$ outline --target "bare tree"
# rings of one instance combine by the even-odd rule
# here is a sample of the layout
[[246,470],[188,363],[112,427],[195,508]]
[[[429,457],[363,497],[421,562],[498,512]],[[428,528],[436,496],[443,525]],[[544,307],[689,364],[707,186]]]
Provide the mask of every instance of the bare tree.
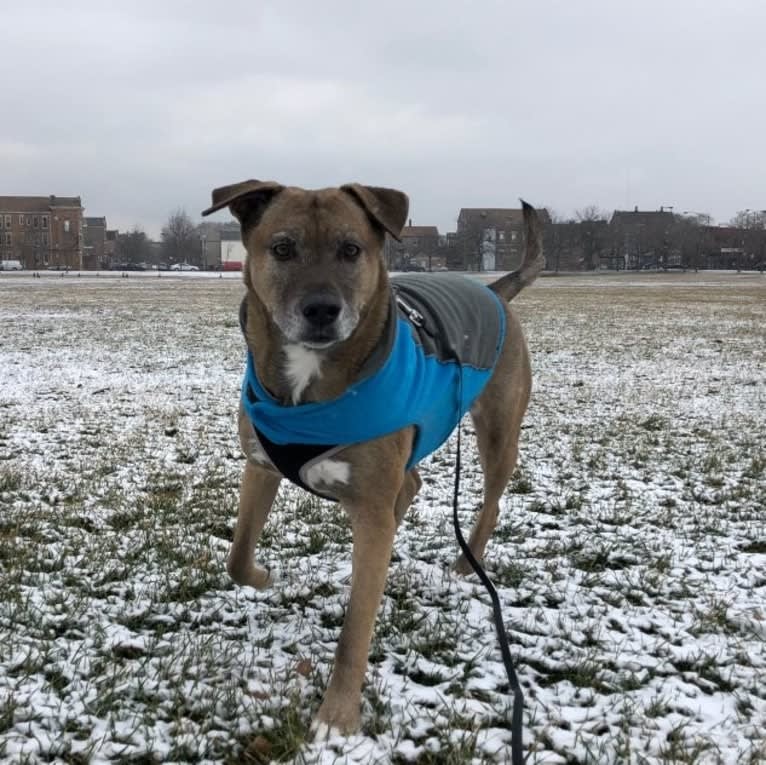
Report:
[[766,210],[754,211],[749,209],[740,211],[731,220],[729,225],[733,227],[748,230],[762,230],[766,229]]
[[200,259],[200,241],[195,225],[184,210],[179,208],[169,216],[168,220],[161,233],[163,258],[170,264],[195,261]]
[[537,208],[541,210],[546,210],[551,223],[555,224],[562,223],[566,221],[565,217],[562,215],[552,207],[547,205],[541,205]]
[[595,270],[599,265],[601,252],[606,246],[606,229],[608,214],[594,205],[589,205],[575,212],[576,219],[579,224],[579,242],[583,255],[583,265],[586,270]]
[[693,214],[676,214],[672,224],[669,228],[668,239],[671,253],[678,256],[678,265],[682,266],[684,270],[691,268],[698,271],[703,262],[706,239],[705,237],[707,225],[704,221],[710,217],[703,214],[691,213]]
[[136,265],[140,263],[145,263],[151,259],[151,244],[145,232],[135,225],[131,231],[118,235],[115,244],[115,257],[118,264],[123,265]]
[[458,231],[460,242],[460,247],[463,254],[463,269],[470,270],[482,271],[482,266],[483,246],[485,238],[485,227],[479,222],[475,221],[471,221],[470,225],[464,227]]
[[730,222],[731,226],[741,230],[741,246],[743,251],[744,263],[740,261],[738,268],[742,265],[747,268],[756,268],[762,272],[766,267],[766,210],[751,210],[747,209],[738,212]]
[[684,220],[691,222],[699,226],[711,226],[713,222],[713,219],[711,215],[707,213],[695,212],[688,211],[681,214]]
[[608,219],[608,213],[595,205],[588,205],[575,211],[575,219],[580,223],[596,221],[604,221]]

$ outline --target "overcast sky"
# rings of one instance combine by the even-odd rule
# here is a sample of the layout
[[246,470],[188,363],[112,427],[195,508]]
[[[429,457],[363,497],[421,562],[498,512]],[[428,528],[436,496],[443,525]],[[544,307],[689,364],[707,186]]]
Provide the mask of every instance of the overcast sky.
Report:
[[722,223],[740,209],[766,209],[766,2],[762,0],[533,0],[506,2],[403,1],[241,2],[26,2],[4,5],[0,41],[0,194],[81,195],[88,215],[106,215],[110,228],[139,224],[155,237],[172,209],[183,206],[196,221],[213,187],[252,177],[314,188],[354,181],[397,187],[410,194],[412,222],[453,230],[460,206],[517,206],[519,196],[568,216],[583,206],[656,209],[661,205],[709,213]]

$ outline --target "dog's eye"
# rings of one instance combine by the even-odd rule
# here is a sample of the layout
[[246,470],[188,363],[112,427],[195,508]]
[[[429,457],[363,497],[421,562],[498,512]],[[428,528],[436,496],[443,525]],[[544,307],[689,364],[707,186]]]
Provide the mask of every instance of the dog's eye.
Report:
[[345,242],[342,246],[341,250],[343,257],[347,260],[353,261],[357,259],[361,253],[361,248],[356,244],[352,242]]
[[272,245],[271,250],[273,256],[278,260],[286,260],[292,257],[293,253],[293,247],[292,242],[285,240],[280,240]]

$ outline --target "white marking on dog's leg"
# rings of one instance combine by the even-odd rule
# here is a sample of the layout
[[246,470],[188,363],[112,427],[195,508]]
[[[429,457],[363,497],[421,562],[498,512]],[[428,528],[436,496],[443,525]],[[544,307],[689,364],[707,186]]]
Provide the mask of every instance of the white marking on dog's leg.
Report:
[[292,403],[297,405],[303,392],[312,379],[320,375],[321,358],[318,353],[299,344],[285,345],[285,354],[287,358],[286,369],[286,375],[292,388]]
[[251,460],[259,464],[271,465],[271,462],[256,435],[249,439],[249,453],[248,455]]
[[337,737],[342,735],[340,730],[334,726],[330,726],[326,723],[316,720],[312,720],[311,729],[315,742],[325,742],[332,738]]
[[324,459],[308,468],[306,471],[306,483],[313,488],[317,490],[321,484],[328,487],[334,484],[348,484],[350,479],[350,467],[349,463],[331,459]]

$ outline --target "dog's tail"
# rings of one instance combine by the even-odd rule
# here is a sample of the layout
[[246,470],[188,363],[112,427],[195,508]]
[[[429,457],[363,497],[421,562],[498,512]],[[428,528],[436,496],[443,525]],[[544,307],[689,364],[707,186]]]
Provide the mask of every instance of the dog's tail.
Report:
[[545,263],[542,240],[542,228],[536,209],[522,199],[522,203],[525,232],[525,248],[521,266],[516,270],[505,275],[488,286],[500,297],[506,301],[510,301],[525,287],[532,283],[543,268]]

